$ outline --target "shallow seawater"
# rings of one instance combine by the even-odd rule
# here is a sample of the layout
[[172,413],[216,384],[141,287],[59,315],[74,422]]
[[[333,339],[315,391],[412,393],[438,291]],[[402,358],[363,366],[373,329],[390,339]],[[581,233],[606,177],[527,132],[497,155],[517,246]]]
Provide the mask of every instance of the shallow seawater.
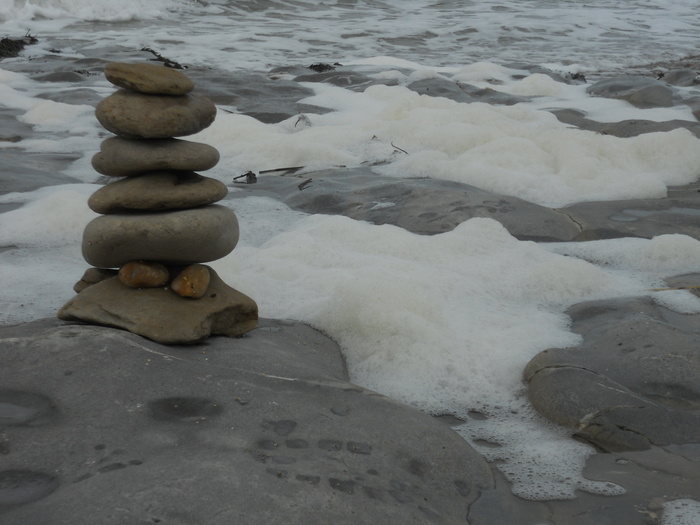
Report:
[[[304,166],[306,170],[373,165],[384,177],[451,179],[552,207],[582,201],[664,197],[667,187],[697,181],[700,162],[700,141],[685,129],[625,139],[574,129],[559,122],[547,109],[574,107],[601,121],[695,119],[687,106],[642,110],[620,101],[591,97],[583,84],[566,84],[528,70],[536,65],[593,78],[664,60],[676,60],[697,52],[695,1],[425,1],[242,1],[130,0],[120,3],[80,0],[0,1],[0,29],[7,35],[36,34],[41,40],[21,57],[0,62],[0,119],[23,138],[18,142],[0,142],[1,159],[16,175],[1,186],[0,245],[0,323],[11,324],[56,314],[87,265],[80,256],[81,230],[96,215],[86,206],[87,197],[103,182],[88,161],[107,133],[96,124],[91,101],[111,94],[113,87],[89,69],[105,60],[146,60],[154,57],[145,47],[214,77],[219,73],[267,72],[274,68],[336,62],[385,84],[355,90],[323,83],[301,83],[311,93],[301,102],[326,109],[270,124],[242,114],[233,105],[221,107],[215,124],[193,138],[219,148],[223,161],[207,174],[230,184],[233,176],[287,166]],[[303,320],[341,343],[354,381],[435,414],[452,413],[467,421],[460,433],[502,470],[519,496],[535,499],[573,498],[577,489],[611,496],[624,489],[606,482],[586,480],[580,473],[592,448],[571,440],[568,431],[545,423],[528,405],[521,380],[522,367],[542,349],[578,345],[579,337],[570,332],[566,308],[581,301],[649,293],[667,277],[700,270],[700,242],[685,236],[551,244],[518,241],[493,219],[471,219],[450,232],[423,237],[392,226],[379,226],[343,217],[304,214],[270,198],[248,197],[224,201],[236,211],[242,226],[240,244],[233,253],[212,265],[227,282],[257,300],[262,316]],[[513,106],[462,103],[415,93],[406,86],[418,80],[463,82],[524,98]],[[56,70],[82,75],[82,81],[46,82],[39,77]],[[665,305],[687,311],[700,310],[686,295],[664,299]],[[78,87],[89,89],[70,102],[47,99],[46,93],[69,93]]]

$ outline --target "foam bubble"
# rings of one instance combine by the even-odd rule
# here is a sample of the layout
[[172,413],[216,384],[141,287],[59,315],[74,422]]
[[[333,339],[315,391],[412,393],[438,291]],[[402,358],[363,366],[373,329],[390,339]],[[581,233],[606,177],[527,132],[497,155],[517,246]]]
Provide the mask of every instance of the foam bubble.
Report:
[[688,498],[686,499],[681,499],[665,502],[663,505],[664,511],[662,525],[697,525],[700,521],[700,501]]

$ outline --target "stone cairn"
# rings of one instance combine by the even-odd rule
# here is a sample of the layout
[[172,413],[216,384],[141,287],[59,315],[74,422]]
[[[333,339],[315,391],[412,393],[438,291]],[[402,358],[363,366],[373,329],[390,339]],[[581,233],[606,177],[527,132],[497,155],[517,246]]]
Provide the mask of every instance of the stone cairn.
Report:
[[122,328],[164,344],[185,344],[198,342],[211,335],[238,336],[257,327],[258,313],[256,302],[225,284],[211,267],[201,264],[224,257],[232,251],[238,242],[239,230],[236,214],[227,207],[215,204],[226,196],[228,190],[222,182],[195,173],[215,167],[219,160],[219,152],[210,145],[173,138],[194,134],[209,126],[215,118],[216,108],[210,100],[191,93],[194,83],[180,71],[146,63],[135,64],[111,63],[105,67],[106,78],[120,89],[99,103],[95,115],[103,127],[116,135],[103,141],[99,152],[92,158],[92,165],[99,173],[120,179],[101,187],[88,200],[89,208],[102,215],[88,224],[83,235],[82,252],[86,261],[93,266],[73,288],[79,293],[58,311],[59,319],[85,322]]

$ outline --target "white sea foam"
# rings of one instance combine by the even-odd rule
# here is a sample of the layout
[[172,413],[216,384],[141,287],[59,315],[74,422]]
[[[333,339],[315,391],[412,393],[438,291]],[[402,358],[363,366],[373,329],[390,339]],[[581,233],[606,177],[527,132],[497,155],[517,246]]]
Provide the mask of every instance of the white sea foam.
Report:
[[697,180],[700,166],[700,140],[684,129],[629,138],[619,138],[571,128],[561,123],[551,113],[524,106],[493,106],[481,103],[464,104],[443,98],[421,95],[401,86],[372,86],[360,94],[333,86],[306,84],[318,93],[304,102],[337,110],[323,115],[306,115],[312,126],[295,127],[296,117],[278,125],[268,125],[242,115],[220,115],[214,125],[198,135],[198,139],[213,144],[225,154],[240,173],[284,166],[310,166],[381,164],[376,171],[396,177],[425,177],[452,180],[549,206],[561,206],[581,201],[664,197],[668,185],[680,185]]
[[692,499],[678,499],[669,502],[665,502],[663,506],[664,510],[662,525],[698,525],[700,522],[700,501]]

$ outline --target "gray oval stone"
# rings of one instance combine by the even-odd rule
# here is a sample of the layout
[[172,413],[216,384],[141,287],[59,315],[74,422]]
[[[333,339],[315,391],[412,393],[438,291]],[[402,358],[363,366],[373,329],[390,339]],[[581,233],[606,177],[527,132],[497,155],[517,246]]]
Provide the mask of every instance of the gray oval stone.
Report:
[[94,211],[101,214],[111,214],[130,210],[151,211],[162,211],[172,209],[185,209],[214,203],[225,197],[228,192],[227,187],[220,181],[191,172],[155,172],[118,180],[107,184],[92,194],[88,200],[89,207]]
[[106,78],[113,84],[119,87],[149,94],[180,95],[186,94],[193,90],[195,84],[184,73],[164,66],[147,63],[120,63],[115,62],[107,64],[104,70]]
[[92,165],[95,170],[102,174],[110,176],[130,176],[153,171],[168,170],[203,171],[213,168],[218,163],[220,156],[217,149],[207,144],[177,139],[128,140],[117,137],[112,137],[103,141],[100,146],[100,152],[95,154],[92,159]]
[[96,116],[101,125],[110,131],[124,138],[169,138],[194,134],[208,127],[214,120],[216,113],[216,106],[206,98],[191,94],[179,96],[152,95],[121,89],[101,101],[96,107]]
[[165,264],[184,265],[211,261],[224,257],[234,249],[238,241],[239,233],[238,221],[234,212],[228,208],[220,205],[210,205],[204,207],[184,210],[156,213],[123,214],[105,215],[92,220],[86,227],[83,234],[82,251],[84,259],[93,266],[104,268],[118,268],[130,261],[136,260],[157,261]]

